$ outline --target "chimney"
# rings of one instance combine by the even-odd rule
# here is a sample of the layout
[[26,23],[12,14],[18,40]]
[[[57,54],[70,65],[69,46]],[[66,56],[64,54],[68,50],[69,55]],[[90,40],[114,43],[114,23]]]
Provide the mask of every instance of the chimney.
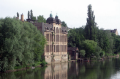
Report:
[[22,13],[21,17],[21,21],[24,21],[24,15]]

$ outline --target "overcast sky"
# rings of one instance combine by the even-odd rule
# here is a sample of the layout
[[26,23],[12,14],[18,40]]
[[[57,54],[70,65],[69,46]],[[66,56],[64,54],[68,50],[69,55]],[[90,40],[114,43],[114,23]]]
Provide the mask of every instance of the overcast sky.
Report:
[[67,23],[68,27],[72,28],[74,27],[76,28],[81,27],[81,26],[86,24],[87,13],[88,5],[91,4],[92,6],[92,10],[94,11],[95,19],[96,23],[98,24],[99,28],[110,29],[118,29],[119,35],[120,33],[120,0],[0,0],[0,18],[4,18],[8,16],[10,17],[17,16],[16,12],[17,13],[18,12],[20,16],[23,12],[24,16],[24,19],[27,19],[27,16],[28,10],[33,10],[33,14],[34,16],[43,15],[47,20],[52,10],[53,17],[55,17],[57,12],[57,14],[58,16],[61,21],[65,21]]

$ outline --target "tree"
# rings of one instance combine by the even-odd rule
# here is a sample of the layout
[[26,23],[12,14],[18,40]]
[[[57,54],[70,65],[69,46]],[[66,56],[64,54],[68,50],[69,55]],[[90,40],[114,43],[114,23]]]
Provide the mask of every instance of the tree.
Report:
[[120,53],[120,36],[116,35],[113,33],[112,32],[112,36],[114,41],[114,46],[113,50],[114,48],[114,52],[116,55],[119,51]]
[[33,11],[31,9],[30,12],[28,10],[28,19],[35,20],[37,19],[35,18],[37,17],[33,16]]
[[95,22],[95,16],[93,15],[94,13],[92,10],[92,6],[90,4],[88,7],[88,14],[87,23],[85,29],[85,35],[86,39],[97,41],[96,40],[97,36],[96,38],[97,34],[97,32],[96,34],[97,30],[96,24],[97,25]]
[[85,54],[85,50],[80,50],[80,55],[84,57],[86,53]]
[[30,19],[30,14],[28,10],[28,19]]
[[81,45],[84,40],[85,40],[84,35],[84,29],[85,28],[82,27],[78,28],[70,29],[68,32],[68,47],[78,47],[79,49],[80,50],[81,50],[81,46],[83,45]]
[[63,27],[67,27],[67,25],[64,21],[60,22],[63,24],[61,24]]
[[36,17],[34,16],[33,15],[32,20],[36,20]]
[[3,19],[0,19],[0,71],[6,71],[4,70],[14,69],[15,66],[26,66],[34,64],[34,62],[41,62],[41,57],[44,51],[42,50],[44,50],[44,46],[46,42],[45,38],[44,37],[38,29],[37,31],[37,29],[32,23],[26,22],[22,22],[13,18],[7,18]]
[[110,32],[111,31],[103,30],[105,29],[101,29],[98,31],[97,38],[99,47],[101,47],[103,51],[105,51],[107,53],[112,54],[114,50],[114,40]]
[[97,42],[96,42],[92,40],[87,40],[83,41],[83,45],[82,43],[83,48],[81,49],[84,49],[86,51],[86,55],[87,57],[91,57],[92,55],[97,56],[98,52],[96,50],[97,46]]
[[42,23],[46,23],[46,20],[43,15],[41,16],[40,14],[37,18],[38,22],[40,23],[44,22]]
[[75,29],[70,29],[72,30],[68,31],[68,47],[76,47],[76,42],[75,37],[76,39],[76,34]]
[[19,17],[19,13],[17,11],[17,17]]
[[30,13],[31,11],[31,20],[33,17],[33,11],[31,9]]

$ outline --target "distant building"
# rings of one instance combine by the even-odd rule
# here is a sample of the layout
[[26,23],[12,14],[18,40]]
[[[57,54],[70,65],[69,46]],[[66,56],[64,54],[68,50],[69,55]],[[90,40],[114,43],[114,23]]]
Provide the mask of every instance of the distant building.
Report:
[[113,29],[115,30],[111,30],[110,32],[115,34],[118,35],[118,33],[117,29]]
[[63,27],[61,26],[61,22],[58,18],[58,17],[57,15],[54,19],[52,16],[52,14],[49,15],[51,16],[47,19],[46,23],[38,23],[37,21],[29,19],[27,19],[27,21],[33,23],[33,26],[34,24],[37,28],[37,29],[41,31],[44,36],[45,36],[47,40],[47,44],[44,49],[44,52],[45,60],[47,63],[56,62],[61,62],[68,61],[67,48],[67,27]]
[[115,30],[107,30],[105,31],[110,31],[110,32],[115,34],[118,35],[119,35],[117,29],[113,29]]

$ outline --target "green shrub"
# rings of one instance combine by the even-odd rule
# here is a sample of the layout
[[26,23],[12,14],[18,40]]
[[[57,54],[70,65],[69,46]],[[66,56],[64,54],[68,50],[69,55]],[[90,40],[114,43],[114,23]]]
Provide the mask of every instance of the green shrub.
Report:
[[85,54],[85,50],[80,50],[80,55],[84,57],[86,53]]
[[41,65],[44,66],[48,63],[44,60],[45,61],[42,61]]
[[100,54],[101,57],[105,56],[105,52],[103,51],[101,51]]

